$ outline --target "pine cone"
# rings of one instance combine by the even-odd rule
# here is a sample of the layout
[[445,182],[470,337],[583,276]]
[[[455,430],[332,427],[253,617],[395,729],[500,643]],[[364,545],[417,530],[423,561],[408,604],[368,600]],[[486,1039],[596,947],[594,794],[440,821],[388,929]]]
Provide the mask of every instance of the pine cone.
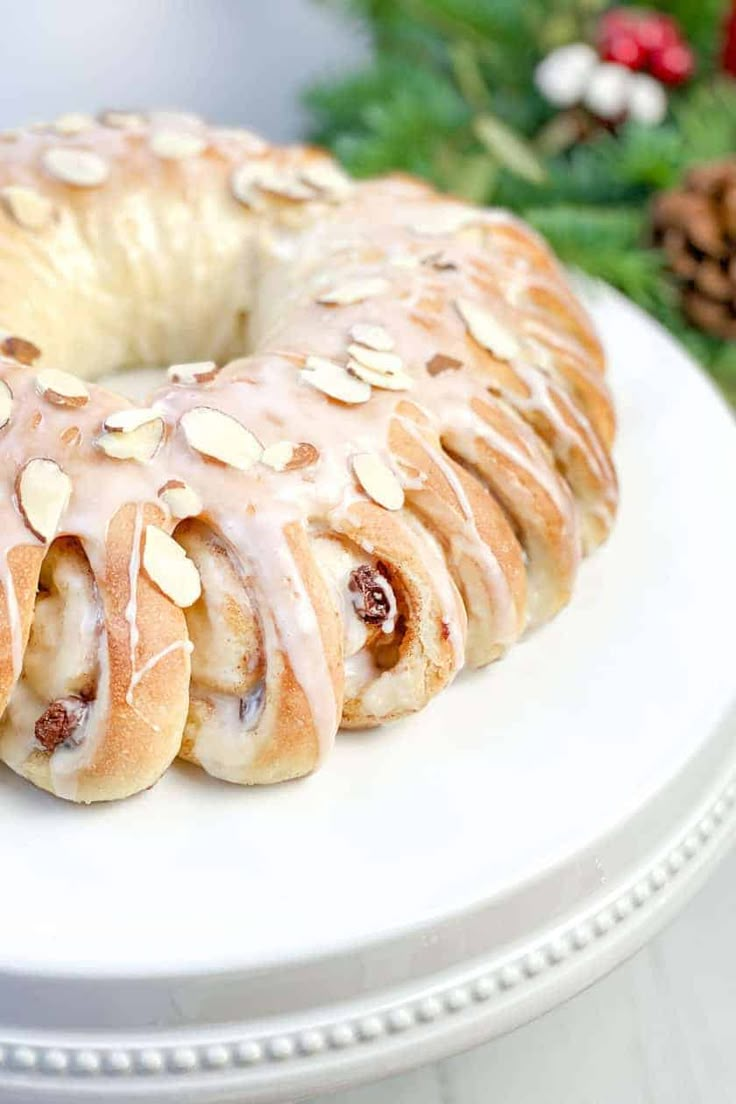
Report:
[[683,311],[697,327],[718,337],[736,340],[736,156],[698,166],[689,171],[680,187],[661,193],[655,200],[652,215],[655,242],[664,250],[669,266],[681,285]]

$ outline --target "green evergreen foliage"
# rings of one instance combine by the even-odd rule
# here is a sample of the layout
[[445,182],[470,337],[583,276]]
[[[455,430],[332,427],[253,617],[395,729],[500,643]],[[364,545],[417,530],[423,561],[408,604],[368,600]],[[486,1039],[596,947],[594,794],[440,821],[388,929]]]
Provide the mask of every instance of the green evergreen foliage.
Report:
[[669,118],[654,129],[628,122],[614,134],[600,128],[572,146],[559,134],[560,118],[533,88],[534,67],[550,49],[567,41],[592,40],[597,19],[608,5],[602,0],[330,0],[336,15],[361,19],[370,31],[374,58],[365,70],[314,86],[304,96],[313,118],[312,139],[330,147],[353,174],[366,177],[398,168],[423,176],[442,188],[478,202],[508,206],[538,228],[565,262],[615,285],[669,328],[712,373],[730,396],[736,400],[736,343],[718,342],[690,326],[678,310],[676,291],[648,237],[648,206],[654,192],[677,184],[690,165],[736,152],[736,81],[718,74],[725,0],[650,0],[649,5],[676,17],[697,55],[697,78],[671,94]]

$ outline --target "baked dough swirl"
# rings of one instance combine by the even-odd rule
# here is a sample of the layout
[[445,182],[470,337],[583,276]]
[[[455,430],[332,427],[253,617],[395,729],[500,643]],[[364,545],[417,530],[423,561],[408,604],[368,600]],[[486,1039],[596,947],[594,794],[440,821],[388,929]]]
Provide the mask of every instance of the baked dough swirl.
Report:
[[[374,726],[419,709],[467,664],[477,667],[499,658],[524,631],[555,614],[569,600],[580,558],[607,537],[616,509],[616,480],[610,453],[615,424],[599,341],[546,244],[502,210],[478,210],[402,175],[356,184],[319,149],[274,147],[246,131],[210,128],[192,116],[110,112],[98,120],[76,114],[0,138],[0,478],[3,484],[0,554],[0,757],[17,772],[60,797],[85,802],[123,797],[153,784],[177,754],[234,783],[268,783],[307,774],[326,756],[339,726]],[[167,382],[139,403],[97,382],[128,366],[169,365]]]

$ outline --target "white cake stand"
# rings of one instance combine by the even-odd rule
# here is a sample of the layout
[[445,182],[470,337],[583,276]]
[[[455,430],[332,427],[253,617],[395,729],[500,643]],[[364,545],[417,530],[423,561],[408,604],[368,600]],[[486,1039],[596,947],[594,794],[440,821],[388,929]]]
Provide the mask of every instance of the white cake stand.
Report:
[[491,670],[464,677],[417,718],[374,734],[345,735],[325,770],[308,781],[255,792],[242,791],[178,766],[154,790],[118,806],[80,809],[52,800],[6,773],[0,777],[0,864],[3,892],[0,949],[0,1098],[3,1102],[140,1101],[284,1101],[377,1077],[482,1041],[536,1016],[602,975],[657,930],[697,888],[736,832],[736,749],[729,720],[736,681],[736,433],[729,413],[705,379],[655,324],[610,291],[590,292],[591,305],[608,348],[620,419],[619,466],[623,489],[620,520],[610,543],[585,566],[571,607]]

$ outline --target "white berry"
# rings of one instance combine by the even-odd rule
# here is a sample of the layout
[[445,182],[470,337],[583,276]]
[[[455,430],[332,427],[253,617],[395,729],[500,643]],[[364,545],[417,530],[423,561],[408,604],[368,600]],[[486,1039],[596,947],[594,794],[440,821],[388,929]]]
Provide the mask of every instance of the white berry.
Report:
[[584,94],[591,74],[598,63],[598,57],[594,49],[585,43],[574,43],[554,49],[537,67],[534,76],[536,86],[547,101],[554,106],[562,108],[573,106],[581,100]]
[[596,66],[591,74],[582,100],[590,111],[601,118],[609,120],[615,119],[625,114],[629,105],[628,99],[634,75],[628,68],[615,63],[605,62]]
[[661,123],[666,116],[668,104],[665,89],[661,83],[648,74],[635,74],[631,80],[627,98],[627,105],[630,118],[646,126],[655,126]]

